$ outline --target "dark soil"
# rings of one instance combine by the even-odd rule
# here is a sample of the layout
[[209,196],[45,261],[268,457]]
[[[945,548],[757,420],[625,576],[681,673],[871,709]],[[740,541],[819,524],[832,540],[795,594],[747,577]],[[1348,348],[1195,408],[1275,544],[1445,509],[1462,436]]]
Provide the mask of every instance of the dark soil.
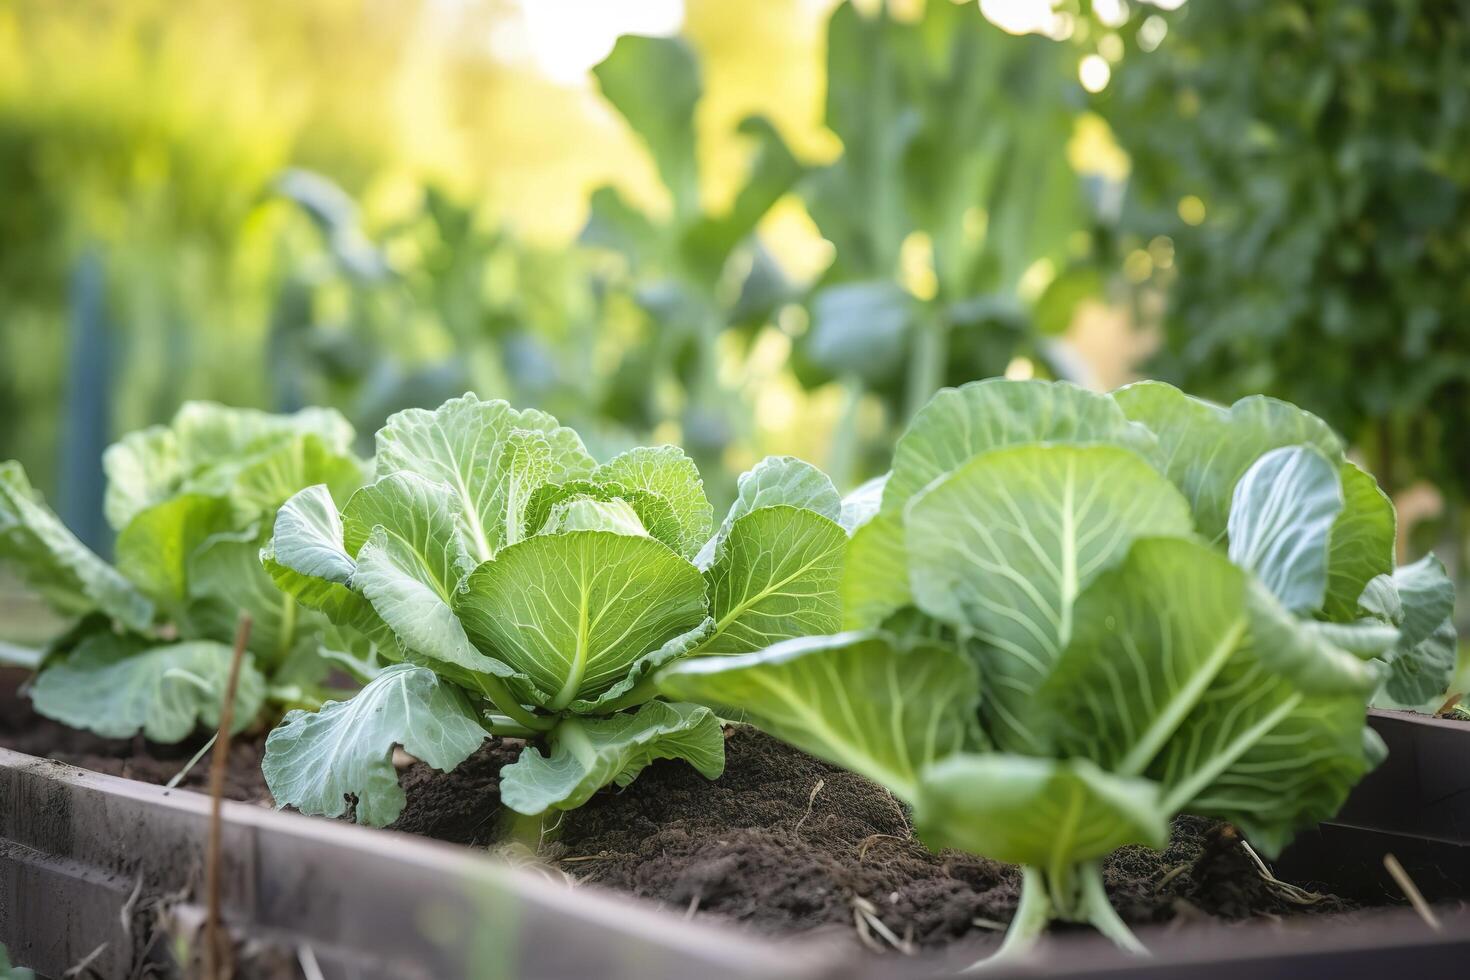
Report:
[[[37,714],[22,689],[28,673],[14,669],[0,669],[0,747],[6,748],[103,773],[163,786],[177,775],[209,738],[201,734],[181,743],[168,745],[151,742],[139,737],[131,739],[109,739],[72,729]],[[268,802],[270,798],[259,764],[264,745],[264,735],[247,733],[233,738],[224,791],[226,799],[247,802]],[[179,787],[207,793],[210,763],[208,752],[179,783]]]
[[407,804],[399,819],[389,828],[458,844],[482,846],[494,843],[502,831],[502,809],[499,802],[500,769],[516,760],[524,746],[520,740],[491,738],[473,755],[450,774],[444,774],[421,762],[415,762],[400,773],[399,781],[407,796]]
[[[551,857],[561,870],[581,881],[630,892],[684,912],[718,916],[766,933],[786,933],[827,925],[853,927],[871,915],[901,940],[921,945],[940,945],[974,933],[990,936],[1015,913],[1020,875],[1012,866],[957,852],[932,853],[915,839],[903,807],[880,787],[748,729],[735,729],[729,736],[726,773],[709,782],[683,762],[654,762],[627,791],[604,793],[563,818]],[[1262,877],[1228,826],[1196,818],[1180,818],[1167,851],[1127,847],[1107,863],[1106,882],[1114,905],[1129,922],[1146,923],[1209,915],[1228,919],[1345,910],[1346,903],[1330,897],[1308,907],[1288,901]],[[499,768],[517,756],[520,745],[492,741],[450,775],[417,763],[402,778],[410,802],[395,828],[464,844],[493,844],[502,826],[498,801]],[[869,920],[858,930],[881,945],[881,932]]]
[[[931,852],[915,838],[904,808],[882,788],[747,728],[736,728],[727,735],[727,771],[712,782],[683,762],[656,761],[625,791],[604,791],[582,808],[563,816],[545,856],[573,879],[642,896],[687,914],[714,916],[765,933],[788,933],[826,926],[853,929],[878,946],[885,928],[904,943],[933,947],[963,938],[994,937],[1015,912],[1020,876],[1014,867],[959,852]],[[1125,847],[1107,861],[1105,878],[1112,903],[1127,921],[1138,924],[1207,916],[1227,919],[1344,911],[1350,904],[1329,895],[1309,906],[1291,901],[1261,875],[1229,826],[1185,816],[1175,822],[1172,842],[1164,852]],[[507,827],[498,796],[500,771],[524,749],[520,741],[492,739],[450,775],[413,761],[400,775],[409,802],[394,829],[469,846],[495,845]],[[205,741],[201,736],[179,745],[106,739],[73,730],[36,715],[19,687],[23,672],[0,670],[0,746],[158,785],[171,779]],[[225,795],[237,801],[270,803],[259,765],[263,737],[235,740]],[[180,785],[204,791],[209,764],[201,760]]]

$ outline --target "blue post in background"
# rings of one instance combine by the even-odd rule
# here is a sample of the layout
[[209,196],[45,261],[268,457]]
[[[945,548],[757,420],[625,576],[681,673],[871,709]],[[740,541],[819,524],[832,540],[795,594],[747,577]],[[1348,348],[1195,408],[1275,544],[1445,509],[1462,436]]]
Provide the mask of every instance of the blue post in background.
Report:
[[69,312],[68,324],[69,344],[64,414],[61,433],[60,466],[57,497],[61,519],[81,540],[104,557],[111,558],[112,536],[103,516],[104,477],[101,456],[110,441],[111,336],[106,305],[106,275],[102,255],[95,249],[88,249],[73,266],[68,292]]

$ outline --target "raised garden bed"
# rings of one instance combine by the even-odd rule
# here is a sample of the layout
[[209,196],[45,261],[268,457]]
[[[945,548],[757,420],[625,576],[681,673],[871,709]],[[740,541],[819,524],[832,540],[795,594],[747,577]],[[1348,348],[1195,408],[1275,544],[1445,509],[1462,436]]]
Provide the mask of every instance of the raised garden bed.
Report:
[[[49,972],[189,970],[200,873],[229,887],[223,907],[244,975],[317,974],[321,965],[365,975],[926,976],[1005,952],[1005,967],[1070,976],[1138,967],[1085,927],[1176,972],[1251,968],[1341,969],[1342,949],[1396,953],[1396,969],[1434,970],[1464,952],[1463,729],[1380,715],[1393,755],[1376,779],[1356,785],[1383,757],[1363,718],[1370,703],[1418,704],[1450,684],[1454,586],[1438,559],[1395,565],[1392,505],[1317,418],[1259,398],[1222,409],[1149,382],[1105,396],[1068,385],[991,380],[938,393],[897,444],[891,473],[843,497],[821,470],[793,457],[767,457],[740,478],[736,500],[718,526],[695,463],[674,447],[641,447],[597,463],[571,429],[472,395],[395,416],[377,435],[376,481],[346,457],[342,492],[304,475],[260,501],[250,528],[211,532],[168,575],[155,575],[153,538],[180,516],[113,513],[125,559],[113,568],[72,541],[11,464],[8,554],[41,578],[80,576],[66,609],[91,612],[40,669],[30,699],[47,717],[121,742],[49,728],[11,691],[5,771],[11,775],[3,933],[18,959]],[[224,861],[204,858],[203,798],[146,784],[197,785],[196,752],[211,729],[235,733]],[[303,650],[317,679],[293,687],[288,664]],[[229,496],[209,504],[209,526],[240,517]],[[246,476],[225,454],[209,488]],[[325,820],[270,813],[262,772],[276,801]],[[1274,855],[1306,829],[1273,870],[1245,840]],[[104,769],[131,782],[57,767],[57,761]],[[179,508],[204,506],[180,485]]]
[[[431,841],[237,804],[226,805],[226,917],[237,930],[245,976],[296,976],[307,957],[329,976],[827,976],[918,977],[970,962],[994,945],[994,933],[973,919],[1006,920],[1016,903],[1014,870],[963,854],[929,855],[908,836],[905,814],[878,788],[745,730],[730,737],[730,771],[711,783],[681,764],[657,763],[630,791],[605,794],[567,819],[547,856],[552,872],[521,868]],[[1302,906],[1264,878],[1236,842],[1205,821],[1181,821],[1167,853],[1128,848],[1109,863],[1111,898],[1156,954],[1147,969],[1202,976],[1333,970],[1339,976],[1371,976],[1380,969],[1449,969],[1470,950],[1470,913],[1457,904],[1465,843],[1405,829],[1419,796],[1382,794],[1382,785],[1424,774],[1424,757],[1407,750],[1425,730],[1436,739],[1470,738],[1465,725],[1383,714],[1374,723],[1399,750],[1350,802],[1342,820],[1308,833],[1273,866],[1281,878],[1330,896]],[[167,971],[201,915],[194,898],[202,866],[207,799],[198,794],[88,772],[10,751],[0,752],[0,929],[16,961],[57,977],[95,953],[89,965],[100,976],[126,976],[146,963]],[[398,828],[473,845],[495,839],[497,768],[511,755],[492,742],[451,777],[412,764],[402,775],[411,800]],[[1083,929],[1050,936],[1032,969],[1062,976],[1105,976],[1143,967]],[[1390,849],[1437,907],[1442,929],[1431,931],[1403,902],[1381,862]],[[569,889],[556,873],[652,900],[635,904],[600,887]],[[1379,806],[1372,826],[1358,816],[1368,799],[1398,801],[1397,811]],[[885,929],[915,956],[864,949],[894,946]],[[574,922],[579,942],[559,941]]]

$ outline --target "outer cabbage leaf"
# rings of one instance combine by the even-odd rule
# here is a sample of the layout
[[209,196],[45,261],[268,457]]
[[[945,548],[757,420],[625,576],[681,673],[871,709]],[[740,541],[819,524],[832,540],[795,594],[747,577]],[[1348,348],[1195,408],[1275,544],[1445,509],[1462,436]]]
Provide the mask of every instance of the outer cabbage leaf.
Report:
[[679,524],[680,531],[677,543],[667,542],[682,555],[692,558],[712,533],[713,511],[705,493],[703,482],[694,463],[677,447],[664,445],[657,447],[640,447],[621,454],[598,467],[593,476],[594,480],[601,483],[611,483],[655,494],[668,503]]
[[249,612],[252,622],[249,647],[259,665],[279,682],[282,667],[291,662],[293,678],[299,682],[318,679],[325,671],[321,665],[312,666],[320,633],[328,622],[318,613],[299,607],[295,597],[279,589],[259,560],[261,542],[255,527],[242,532],[218,534],[208,539],[193,555],[188,566],[190,600],[184,622],[189,635],[228,643],[234,636],[241,610]]
[[77,539],[51,510],[40,501],[18,462],[0,462],[0,562],[15,569],[24,581],[57,610],[69,616],[83,616],[96,610],[134,630],[145,630],[153,620],[153,604],[125,578]]
[[725,762],[723,733],[718,718],[705,707],[652,701],[635,711],[600,719],[568,718],[551,731],[552,754],[548,757],[531,747],[525,748],[516,763],[501,769],[501,802],[517,812],[535,816],[549,809],[570,810],[585,804],[597,790],[607,785],[628,786],[649,763],[657,759],[685,759],[702,774],[713,780],[722,774]]
[[535,536],[507,548],[474,571],[454,599],[454,609],[473,643],[531,679],[539,706],[561,711],[577,700],[592,700],[621,680],[641,657],[700,624],[707,615],[704,580],[689,562],[656,540],[604,531],[579,531]]
[[1249,625],[1246,602],[1247,574],[1209,546],[1184,538],[1140,538],[1119,564],[1101,573],[1076,599],[1071,638],[1034,694],[1054,753],[1064,757],[1085,757],[1108,771],[1129,777],[1143,774],[1245,641]]
[[976,458],[911,501],[906,513],[910,581],[918,607],[927,614],[971,632],[988,692],[982,707],[989,731],[1002,749],[1034,753],[1046,748],[1033,696],[1070,640],[1076,597],[1100,572],[1124,556],[1134,539],[1143,536],[1190,535],[1192,525],[1187,503],[1177,491],[1136,453],[1112,446],[1030,445],[994,450]]
[[175,496],[136,515],[118,535],[115,545],[115,559],[120,573],[136,584],[174,619],[183,618],[189,598],[189,563],[196,550],[212,535],[235,530],[234,511],[225,498],[189,493]]
[[352,580],[358,565],[345,549],[342,519],[325,485],[303,489],[283,505],[276,515],[274,534],[260,553],[260,561],[278,589],[296,599],[303,607],[321,612],[329,621],[383,647],[393,641],[393,635],[366,597],[352,589]]
[[1148,776],[1165,785],[1163,804],[1169,816],[1182,809],[1239,821],[1262,848],[1277,849],[1296,828],[1331,815],[1372,760],[1365,752],[1365,705],[1378,671],[1329,642],[1356,630],[1297,618],[1284,610],[1265,588],[1215,550],[1193,540],[1153,538],[1137,540],[1123,562],[1098,577],[1076,603],[1073,638],[1036,698],[1048,716],[1053,752],[1064,757],[1083,757],[1122,777]]
[[346,813],[349,795],[355,798],[357,822],[380,827],[396,819],[407,802],[391,759],[394,746],[401,745],[409,754],[444,772],[454,769],[479,747],[488,734],[468,696],[427,668],[396,663],[385,668],[347,702],[328,701],[318,712],[292,711],[268,737],[261,768],[278,807],[292,806],[304,813],[337,817]]
[[838,589],[849,540],[841,526],[813,511],[784,506],[760,507],[733,522],[716,561],[705,573],[715,625],[702,653],[737,653],[758,650],[791,637],[829,633],[839,629],[841,620]]
[[1396,627],[1370,616],[1366,616],[1351,623],[1340,623],[1311,619],[1298,619],[1298,626],[1302,629],[1316,634],[1323,642],[1366,660],[1383,657],[1391,651],[1400,639],[1400,632]]
[[886,473],[866,481],[842,499],[840,518],[839,522],[851,535],[874,518],[880,510],[884,493],[890,474]]
[[1083,758],[1063,761],[999,753],[975,754],[962,753],[946,758],[924,771],[914,811],[916,829],[931,846],[957,848],[1001,860],[1050,870],[1060,880],[1066,868],[1103,857],[1125,844],[1142,844],[1161,849],[1167,842],[1170,812],[1161,799],[1160,786],[1147,779],[1114,776]]
[[879,513],[853,532],[839,588],[844,629],[863,629],[876,627],[891,615],[914,602],[910,587],[902,514]]
[[376,678],[387,665],[401,661],[396,646],[385,647],[359,632],[332,624],[323,630],[317,653],[322,660],[342,670],[362,684],[366,684]]
[[1322,420],[1288,403],[1263,396],[1244,397],[1228,409],[1188,395],[1163,382],[1145,381],[1123,387],[1111,395],[1129,419],[1143,423],[1157,436],[1162,469],[1190,502],[1199,532],[1209,540],[1219,540],[1226,531],[1231,498],[1236,482],[1263,453],[1287,445],[1312,445],[1336,465],[1344,461],[1341,441]]
[[288,440],[240,469],[230,486],[229,495],[239,519],[249,521],[273,512],[303,487],[320,484],[327,486],[336,499],[344,500],[364,482],[364,466],[352,453],[332,448],[318,435],[304,435]]
[[179,455],[190,472],[221,461],[237,459],[263,446],[280,443],[299,435],[315,435],[334,451],[346,451],[356,437],[353,428],[339,412],[330,408],[309,407],[290,414],[274,414],[254,409],[232,407],[209,402],[186,402],[177,412],[169,427],[177,434]]
[[395,472],[353,494],[342,514],[345,551],[356,554],[356,567],[351,580],[352,588],[364,595],[406,648],[430,659],[470,671],[508,677],[515,673],[503,664],[482,654],[472,645],[451,605],[472,562],[458,529],[455,498],[448,488],[408,472]]
[[[351,426],[337,411],[312,407],[287,416],[202,402],[189,402],[182,405],[169,426],[155,426],[129,434],[104,452],[103,467],[109,481],[103,506],[109,523],[119,532],[144,511],[186,492],[218,497],[229,493],[239,473],[260,464],[286,443],[297,442],[295,465],[311,462],[333,473],[352,460],[350,449],[355,436]],[[252,481],[257,492],[263,491],[269,483],[265,476],[275,467],[286,467],[286,458],[258,469]],[[242,515],[245,522],[286,498],[282,495],[271,501],[255,501],[256,512]],[[301,479],[291,490],[328,476]],[[310,438],[316,448],[307,450],[303,440]]]
[[[82,642],[75,651],[51,663],[38,675],[31,693],[37,712],[69,726],[112,738],[126,738],[140,733],[150,740],[167,744],[183,740],[200,727],[217,728],[220,721],[220,704],[228,678],[233,649],[207,640],[154,646],[141,639],[99,633]],[[248,653],[242,664],[236,694],[234,729],[238,732],[254,721],[264,701],[265,680]]]
[[1370,475],[1348,460],[1341,466],[1340,475],[1345,504],[1331,531],[1326,600],[1322,608],[1327,618],[1340,622],[1351,621],[1359,616],[1358,599],[1369,582],[1379,575],[1392,573],[1395,564],[1396,516],[1394,506]]
[[931,763],[979,743],[976,719],[979,691],[976,669],[970,661],[952,649],[930,644],[903,645],[887,634],[854,632],[789,640],[753,654],[684,660],[658,673],[659,689],[669,697],[709,705],[727,717],[740,718],[803,750],[870,778],[907,800],[915,800],[920,773]]
[[791,456],[768,456],[739,478],[737,496],[719,529],[700,550],[694,561],[702,569],[707,569],[719,558],[723,544],[737,521],[758,509],[776,506],[785,506],[812,511],[836,523],[841,518],[842,498],[828,476],[812,464]]
[[377,471],[381,476],[405,471],[448,486],[457,520],[469,552],[476,561],[487,560],[521,533],[524,511],[531,494],[543,483],[560,483],[589,477],[596,466],[574,430],[559,426],[553,417],[534,410],[516,411],[503,401],[481,401],[471,393],[444,403],[437,410],[408,409],[391,416],[377,435]]
[[1373,701],[1378,706],[1434,710],[1445,696],[1455,670],[1458,644],[1453,615],[1456,588],[1436,556],[1428,555],[1417,562],[1372,579],[1359,600],[1363,611],[1398,628],[1398,635],[1391,648],[1382,653],[1389,670],[1384,689]]
[[928,485],[982,453],[998,448],[1031,443],[1103,443],[1128,448],[1148,457],[1155,449],[1155,439],[1144,426],[1131,422],[1111,399],[1066,382],[1024,381],[989,379],[939,391],[916,415],[895,448],[892,473],[883,492],[882,511],[892,514],[901,513],[907,502]]
[[344,587],[349,586],[357,567],[355,559],[346,549],[344,528],[341,515],[327,487],[319,485],[305,488],[286,501],[276,514],[273,541],[269,547],[274,561],[306,578]]
[[185,464],[181,457],[176,432],[165,426],[155,425],[127,434],[105,450],[102,459],[107,482],[104,498],[104,515],[113,529],[120,531],[139,513],[166,500],[175,494],[185,475]]
[[1322,608],[1327,589],[1330,536],[1344,505],[1337,467],[1311,447],[1297,446],[1276,449],[1262,455],[1242,476],[1234,489],[1228,521],[1229,555],[1234,564],[1254,572],[1265,587],[1289,609],[1302,614]]
[[974,457],[999,448],[1043,442],[1077,444],[1102,443],[1129,448],[1149,457],[1155,451],[1156,441],[1144,426],[1129,421],[1109,398],[1064,382],[1022,381],[991,379],[941,391],[917,414],[895,449],[893,470],[884,482],[880,512],[856,530],[842,585],[845,628],[872,628],[913,601],[905,555],[904,508],[914,495]]
[[1382,744],[1365,724],[1368,699],[1381,682],[1381,668],[1333,645],[1327,633],[1290,614],[1263,588],[1253,582],[1247,593],[1249,627],[1246,640],[1214,678],[1147,772],[1165,786],[1167,808],[1217,817],[1237,824],[1260,850],[1273,855],[1288,843],[1295,829],[1328,818],[1339,809],[1352,786],[1382,758]]

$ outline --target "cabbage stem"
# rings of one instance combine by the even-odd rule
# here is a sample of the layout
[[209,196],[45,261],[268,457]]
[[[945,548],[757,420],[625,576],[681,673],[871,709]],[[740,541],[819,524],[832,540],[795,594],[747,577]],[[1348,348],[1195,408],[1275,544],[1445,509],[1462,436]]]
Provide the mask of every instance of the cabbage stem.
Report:
[[536,715],[521,705],[501,678],[483,674],[477,678],[481,690],[499,713],[506,716],[518,724],[537,733],[549,731],[556,723],[555,719]]
[[651,673],[639,681],[626,693],[606,703],[598,709],[600,714],[611,714],[632,707],[638,706],[658,696],[659,691]]
[[1107,898],[1099,861],[1067,867],[1058,874],[1050,874],[1037,867],[1023,866],[1020,902],[1001,945],[994,954],[970,966],[965,972],[975,972],[1008,963],[1026,955],[1035,945],[1053,919],[1089,924],[1124,950],[1135,955],[1146,956],[1148,951],[1123,921]]

